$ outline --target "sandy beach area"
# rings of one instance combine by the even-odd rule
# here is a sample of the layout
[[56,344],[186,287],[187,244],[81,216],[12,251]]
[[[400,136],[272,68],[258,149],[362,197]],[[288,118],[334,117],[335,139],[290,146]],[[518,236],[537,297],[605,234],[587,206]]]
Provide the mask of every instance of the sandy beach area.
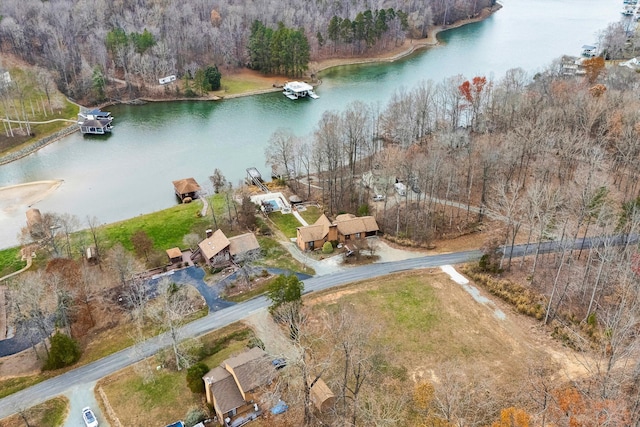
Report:
[[48,180],[46,181],[38,181],[3,187],[0,187],[0,219],[3,215],[12,214],[18,209],[24,209],[25,211],[34,204],[44,199],[53,193],[63,182],[63,180]]

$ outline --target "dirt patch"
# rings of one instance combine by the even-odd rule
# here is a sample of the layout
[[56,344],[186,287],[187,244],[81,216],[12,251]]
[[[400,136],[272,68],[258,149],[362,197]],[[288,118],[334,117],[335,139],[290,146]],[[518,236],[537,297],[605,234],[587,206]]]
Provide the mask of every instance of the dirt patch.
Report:
[[248,317],[244,322],[253,330],[255,335],[264,343],[265,351],[272,356],[277,357],[283,357],[290,360],[297,356],[297,352],[295,348],[288,337],[284,334],[282,329],[276,324],[267,310],[261,310]]
[[[0,358],[0,380],[4,380],[14,378],[39,374],[42,366],[42,361],[38,357],[34,349],[30,348],[19,353],[13,355]],[[41,354],[44,355],[44,350],[41,343],[37,346]]]

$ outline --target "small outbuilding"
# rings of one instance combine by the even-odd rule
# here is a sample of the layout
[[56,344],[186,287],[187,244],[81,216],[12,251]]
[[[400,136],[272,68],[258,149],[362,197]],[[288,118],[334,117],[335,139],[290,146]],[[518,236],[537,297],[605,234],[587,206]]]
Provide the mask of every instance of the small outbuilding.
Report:
[[321,412],[325,412],[331,409],[335,404],[336,399],[334,394],[331,390],[320,377],[313,385],[310,390],[310,398],[315,407]]
[[177,247],[165,250],[171,264],[181,262],[182,260],[183,255],[181,250]]
[[289,196],[289,203],[293,205],[302,203],[303,201],[299,196],[294,194],[294,195]]
[[174,189],[176,196],[184,203],[188,197],[191,200],[198,198],[198,192],[201,191],[201,188],[194,178],[180,179],[182,180],[173,181]]

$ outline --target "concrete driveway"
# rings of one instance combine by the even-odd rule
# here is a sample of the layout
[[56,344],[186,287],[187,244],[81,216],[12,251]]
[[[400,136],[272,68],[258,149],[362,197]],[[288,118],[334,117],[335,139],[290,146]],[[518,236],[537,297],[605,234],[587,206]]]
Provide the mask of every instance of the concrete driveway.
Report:
[[[298,246],[292,242],[287,242],[284,245],[295,259],[307,266],[312,267],[315,271],[317,276],[321,276],[343,271],[354,267],[342,265],[344,257],[341,252],[322,260],[316,260],[300,250]],[[377,248],[374,254],[380,258],[375,263],[384,263],[423,257],[428,253],[419,251],[397,249],[391,247],[380,238],[376,236],[366,238],[371,242],[377,245]]]

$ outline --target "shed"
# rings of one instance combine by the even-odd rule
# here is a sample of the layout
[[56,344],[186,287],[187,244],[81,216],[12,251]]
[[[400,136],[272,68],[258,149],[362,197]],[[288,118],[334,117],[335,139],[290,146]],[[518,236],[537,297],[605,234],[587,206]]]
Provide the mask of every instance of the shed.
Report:
[[177,247],[169,249],[165,251],[169,259],[169,262],[172,263],[181,262],[182,260],[182,254],[181,250]]
[[291,195],[289,198],[289,202],[292,204],[297,204],[302,203],[303,200],[297,195]]
[[319,378],[311,388],[310,393],[310,398],[315,407],[321,412],[325,412],[334,406],[336,398],[334,394],[325,383],[322,378]]
[[92,246],[86,248],[86,258],[88,262],[97,262],[98,260],[98,255],[96,247]]
[[176,195],[181,201],[185,201],[187,197],[194,199],[198,197],[197,192],[201,191],[201,188],[194,178],[186,178],[179,180],[173,181],[174,189]]

